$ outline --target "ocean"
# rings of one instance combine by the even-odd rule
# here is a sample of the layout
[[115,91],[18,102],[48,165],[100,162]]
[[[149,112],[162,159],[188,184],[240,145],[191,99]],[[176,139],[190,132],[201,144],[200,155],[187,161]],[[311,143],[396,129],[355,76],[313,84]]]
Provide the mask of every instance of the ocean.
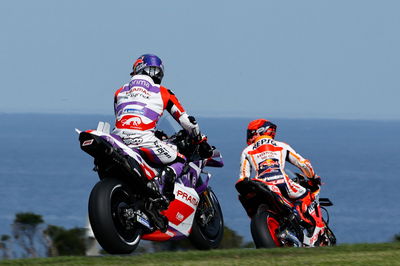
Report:
[[[400,143],[398,139],[400,132],[400,121],[346,120],[324,119],[297,119],[267,118],[279,125],[276,139],[288,143],[299,153],[311,161],[318,175],[322,177],[323,185],[320,197],[329,197],[335,205],[328,208],[330,215],[330,225],[337,237],[339,243],[384,242],[391,241],[394,235],[400,233],[400,210],[398,203],[400,180]],[[79,148],[78,136],[74,129],[96,129],[98,121],[113,122],[113,116],[97,115],[9,114],[0,114],[0,137],[2,141],[0,148],[0,234],[11,234],[11,225],[17,212],[33,212],[42,215],[46,223],[70,228],[75,227],[84,227],[87,219],[87,204],[91,189],[99,179],[93,170],[93,159]],[[246,127],[251,118],[216,118],[198,117],[202,132],[208,136],[209,142],[220,150],[224,158],[225,166],[221,169],[207,168],[213,175],[210,184],[217,195],[221,204],[226,225],[244,237],[244,241],[251,241],[250,221],[238,200],[234,185],[238,177],[240,153],[245,147]]]

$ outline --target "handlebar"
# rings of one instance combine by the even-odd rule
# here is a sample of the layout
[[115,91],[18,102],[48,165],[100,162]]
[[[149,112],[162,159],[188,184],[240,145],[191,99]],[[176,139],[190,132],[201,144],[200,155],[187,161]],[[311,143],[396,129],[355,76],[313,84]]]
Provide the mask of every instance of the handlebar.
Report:
[[177,146],[179,152],[192,160],[210,158],[213,154],[213,150],[216,148],[209,145],[207,141],[201,141],[200,143],[193,137],[184,130],[183,129],[168,137],[163,131],[157,130],[155,132],[156,137],[163,141],[167,141]]

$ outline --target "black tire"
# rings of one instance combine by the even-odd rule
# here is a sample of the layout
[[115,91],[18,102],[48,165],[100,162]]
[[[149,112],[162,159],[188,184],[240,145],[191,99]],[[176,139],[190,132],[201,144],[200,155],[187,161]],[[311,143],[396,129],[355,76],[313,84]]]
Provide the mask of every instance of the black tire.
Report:
[[[212,206],[209,206],[208,201],[204,198],[208,196],[201,196],[199,204],[194,220],[191,233],[189,239],[193,246],[201,250],[205,250],[214,249],[218,247],[223,237],[224,229],[224,224],[223,217],[220,205],[216,196],[212,190],[210,188],[204,193],[207,193]],[[213,210],[214,214],[210,220],[205,224],[201,221],[200,215],[207,209],[209,210]]]
[[281,246],[280,242],[276,235],[276,231],[279,227],[279,221],[274,214],[268,211],[268,208],[264,205],[260,205],[258,209],[256,214],[252,217],[251,222],[251,232],[253,240],[257,248],[272,248],[276,247]]
[[139,244],[142,231],[141,228],[126,229],[126,227],[120,213],[121,207],[130,203],[130,191],[128,187],[119,180],[110,178],[98,182],[92,190],[89,200],[89,219],[94,234],[101,247],[107,252],[111,254],[127,254],[133,252]]
[[326,225],[326,229],[325,234],[326,239],[325,244],[328,246],[335,246],[336,244],[336,238],[334,234],[330,228]]

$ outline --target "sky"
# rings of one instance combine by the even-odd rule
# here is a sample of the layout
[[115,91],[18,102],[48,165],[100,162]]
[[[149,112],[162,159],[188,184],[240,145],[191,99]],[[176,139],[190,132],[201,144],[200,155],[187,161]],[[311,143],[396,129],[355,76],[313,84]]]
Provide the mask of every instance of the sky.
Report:
[[79,114],[113,114],[113,92],[129,80],[132,65],[136,58],[145,53],[155,53],[164,61],[165,73],[163,85],[175,92],[187,112],[195,116],[266,117],[372,119],[400,119],[399,101],[400,97],[400,33],[400,1],[339,0],[335,1],[320,0],[310,1],[289,0],[285,1],[253,0],[244,1],[222,0],[169,0],[136,1],[130,0],[73,0],[65,1],[43,0],[1,0],[0,8],[0,113],[56,113]]

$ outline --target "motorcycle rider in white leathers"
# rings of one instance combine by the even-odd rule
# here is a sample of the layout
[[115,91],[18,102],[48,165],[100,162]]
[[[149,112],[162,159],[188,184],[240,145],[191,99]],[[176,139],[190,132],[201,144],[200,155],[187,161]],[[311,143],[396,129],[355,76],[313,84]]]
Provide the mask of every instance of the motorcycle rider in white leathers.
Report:
[[[162,79],[164,74],[164,67],[160,58],[155,55],[149,54],[145,54],[137,59],[133,66],[130,82],[124,85],[115,92],[114,103],[114,107],[116,119],[115,128],[112,132],[121,137],[125,144],[132,148],[139,149],[151,162],[156,164],[160,167],[167,165],[162,173],[162,181],[164,198],[158,191],[157,195],[162,198],[165,202],[163,209],[166,209],[170,201],[174,199],[173,191],[176,178],[180,176],[185,162],[185,157],[177,152],[176,146],[166,143],[155,136],[157,122],[166,109],[173,117],[193,138],[199,142],[204,139],[200,133],[199,126],[193,117],[188,116],[184,109],[172,91],[160,85]],[[157,192],[158,186],[153,183],[152,177],[147,176],[149,186]]]
[[302,172],[309,180],[310,185],[315,186],[320,186],[320,178],[316,176],[310,162],[305,159],[286,143],[275,140],[276,129],[276,125],[265,119],[258,119],[249,123],[247,131],[247,142],[248,146],[243,151],[241,155],[240,172],[238,183],[248,178],[251,178],[251,170],[255,173],[255,178],[264,181],[271,191],[281,196],[282,200],[286,201],[288,198],[295,201],[295,208],[301,219],[312,226],[316,223],[303,215],[313,200],[312,192],[290,179],[284,170],[286,161],[287,161],[299,168]]

